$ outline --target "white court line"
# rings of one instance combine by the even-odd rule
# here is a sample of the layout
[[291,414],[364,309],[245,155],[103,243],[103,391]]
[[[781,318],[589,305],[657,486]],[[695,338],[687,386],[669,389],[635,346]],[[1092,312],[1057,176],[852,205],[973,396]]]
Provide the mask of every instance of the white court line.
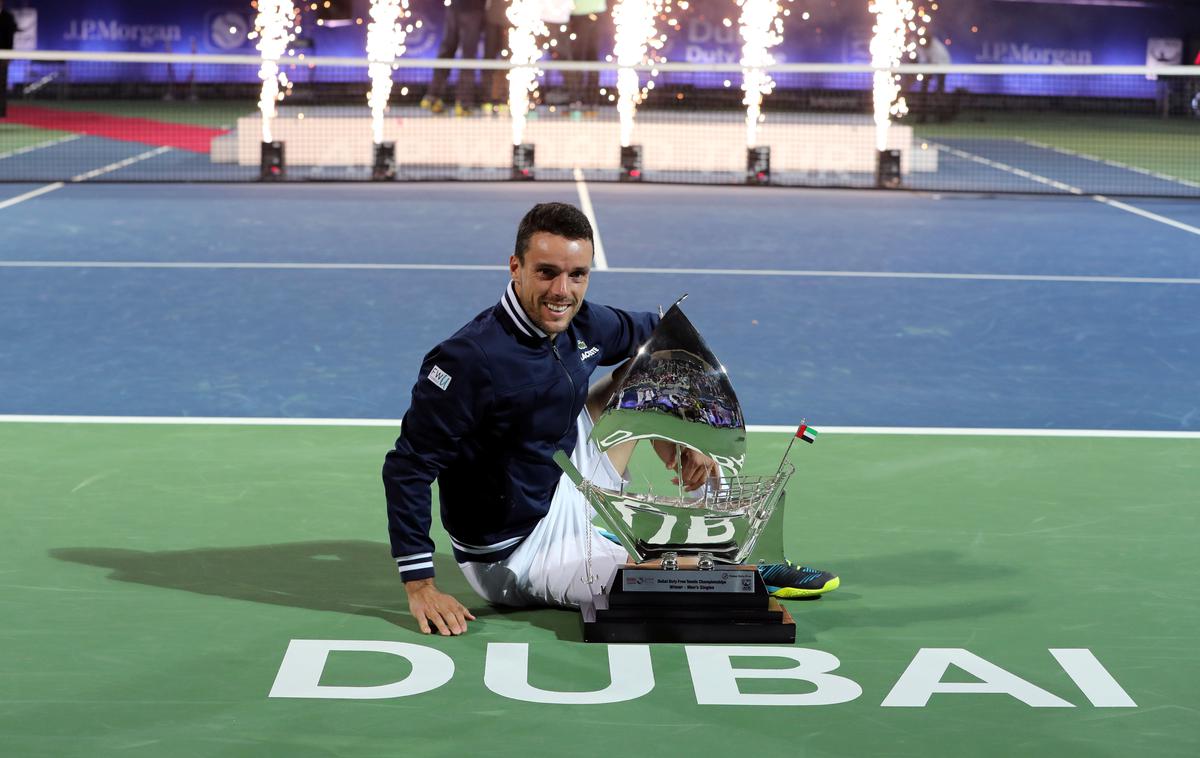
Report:
[[1194,234],[1200,236],[1200,228],[1183,223],[1167,217],[1137,208],[1101,195],[1095,195],[1094,199],[1115,208]]
[[1058,181],[1019,169],[999,161],[994,161],[972,153],[938,143],[931,142],[930,144],[938,149],[947,151],[959,157],[997,169],[1077,195],[1085,194],[1081,189]]
[[350,427],[399,427],[400,419],[293,418],[249,417],[188,417],[132,416],[44,415],[13,414],[0,416],[0,423],[38,423],[152,425],[236,425],[259,426],[327,426]]
[[598,229],[598,225],[587,187],[581,169],[577,167],[573,169],[573,174],[580,199],[581,209],[588,219],[592,227],[594,252],[593,270],[608,270],[608,264]]
[[0,267],[21,268],[105,268],[128,269],[237,269],[260,270],[403,270],[426,271],[509,271],[507,266],[488,264],[429,264],[379,263],[316,263],[294,262],[226,262],[152,261],[0,261]]
[[72,182],[82,182],[119,169],[163,153],[171,149],[169,146],[162,146],[152,150],[112,163],[108,165],[76,176],[71,179]]
[[[1019,428],[961,428],[939,427],[894,427],[824,426],[819,425],[815,427],[820,434],[904,435],[943,436],[994,436],[1017,437],[1071,437],[1177,439],[1200,439],[1200,431],[1116,430],[1092,429],[1041,429]],[[746,425],[749,432],[774,432],[795,434],[796,426],[764,425]]]
[[1109,159],[1105,159],[1089,154],[1046,144],[1033,139],[1016,138],[1016,141],[1025,143],[1036,147],[1053,151],[1062,154],[1087,160],[1153,177],[1165,181],[1179,184],[1192,188],[1200,188],[1200,183],[1150,170]]
[[70,134],[17,149],[4,153],[0,153],[0,160],[24,154],[73,140],[79,139],[82,135],[76,134]]
[[[399,427],[400,419],[307,418],[249,417],[180,417],[144,416],[27,415],[0,415],[0,423],[118,424],[125,425],[214,425],[281,426],[372,427]],[[822,426],[817,429],[822,434],[961,436],[1056,437],[1133,438],[1162,439],[1200,439],[1200,432],[1143,430],[989,428]],[[782,433],[795,434],[796,426],[764,425],[748,425],[747,430],[751,432]]]
[[1200,278],[1137,277],[1049,275],[997,274],[971,274],[928,272],[892,272],[870,271],[740,269],[630,268],[609,268],[609,273],[666,274],[697,274],[758,276],[905,279],[1046,282],[1152,284],[1176,284],[1195,285],[1200,284]]
[[[96,177],[160,154],[171,149],[168,145],[157,148],[74,177],[69,182],[76,183],[83,182]],[[64,182],[54,182],[22,195],[0,202],[0,210],[10,207],[22,202],[65,187]]]
[[[608,274],[642,274],[844,278],[991,281],[1136,284],[1200,285],[1200,278],[1091,276],[1077,275],[971,274],[960,273],[762,269],[706,269],[702,268],[612,267],[604,270]],[[136,261],[72,261],[0,260],[0,268],[67,268],[245,270],[337,270],[457,271],[498,272],[509,270],[505,266],[473,264],[337,263]]]
[[[935,148],[945,150],[960,157],[992,167],[1078,195],[1086,194],[1081,189],[1035,174],[1013,167],[998,161],[993,161],[974,154],[937,143],[931,143]],[[1119,202],[1102,195],[1092,194],[1091,199],[1117,209],[1200,236],[1200,228]]]
[[0,210],[10,207],[22,202],[59,189],[64,186],[64,182],[54,182],[18,196],[11,198],[0,203]]

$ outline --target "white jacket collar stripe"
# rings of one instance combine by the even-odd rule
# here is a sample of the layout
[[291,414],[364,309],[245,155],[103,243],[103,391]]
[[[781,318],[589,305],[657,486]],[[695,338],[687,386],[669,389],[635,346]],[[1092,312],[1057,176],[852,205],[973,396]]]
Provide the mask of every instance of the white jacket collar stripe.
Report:
[[516,295],[514,282],[510,281],[500,302],[517,327],[527,336],[544,338],[548,335],[535,325],[524,311]]

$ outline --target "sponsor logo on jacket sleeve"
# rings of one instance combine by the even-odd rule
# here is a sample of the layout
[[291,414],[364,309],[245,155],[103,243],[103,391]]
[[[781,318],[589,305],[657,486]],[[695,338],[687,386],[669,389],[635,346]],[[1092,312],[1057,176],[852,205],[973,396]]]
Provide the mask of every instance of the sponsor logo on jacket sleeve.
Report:
[[452,376],[443,371],[435,364],[427,377],[427,378],[443,391],[447,389],[452,380]]

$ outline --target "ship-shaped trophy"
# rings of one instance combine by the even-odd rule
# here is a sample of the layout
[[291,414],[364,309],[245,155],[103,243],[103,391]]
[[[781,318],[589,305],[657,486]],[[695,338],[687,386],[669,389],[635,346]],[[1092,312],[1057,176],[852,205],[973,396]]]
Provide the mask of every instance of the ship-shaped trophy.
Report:
[[599,487],[584,477],[561,451],[554,458],[629,554],[629,563],[618,569],[611,585],[582,607],[585,641],[608,642],[794,642],[796,625],[788,613],[768,592],[756,566],[783,562],[782,533],[785,487],[795,468],[784,458],[774,475],[741,476],[746,456],[746,431],[743,413],[724,368],[679,307],[682,298],[665,313],[655,331],[638,352],[594,426],[591,437],[602,451],[633,440],[664,440],[677,446],[675,460],[685,446],[711,457],[721,468],[721,477],[711,479],[700,492],[640,493]]

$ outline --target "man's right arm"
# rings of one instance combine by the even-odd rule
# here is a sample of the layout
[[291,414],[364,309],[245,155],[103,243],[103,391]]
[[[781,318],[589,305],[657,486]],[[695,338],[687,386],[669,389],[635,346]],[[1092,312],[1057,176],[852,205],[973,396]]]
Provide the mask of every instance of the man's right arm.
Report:
[[429,535],[431,520],[431,484],[457,457],[461,442],[473,433],[490,400],[491,385],[484,356],[473,343],[465,339],[452,339],[438,346],[426,356],[417,382],[413,389],[411,405],[402,422],[401,436],[386,457],[382,472],[387,502],[389,533],[393,555],[409,598],[410,609],[422,632],[429,633],[431,624],[442,634],[458,634],[466,629],[466,620],[474,617],[456,600],[434,587],[433,543]]
[[430,634],[434,629],[443,636],[464,634],[467,629],[466,621],[475,619],[471,612],[454,597],[439,590],[434,584],[434,580],[431,578],[409,581],[404,584],[408,599],[410,613],[417,622],[421,633]]

